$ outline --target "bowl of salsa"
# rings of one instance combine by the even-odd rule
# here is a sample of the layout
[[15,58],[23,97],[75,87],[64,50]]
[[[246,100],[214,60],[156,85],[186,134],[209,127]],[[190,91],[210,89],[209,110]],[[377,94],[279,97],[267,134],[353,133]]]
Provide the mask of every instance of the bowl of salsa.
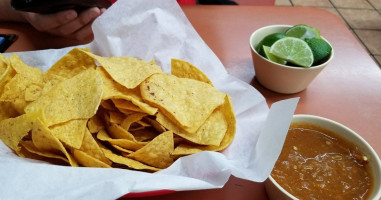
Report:
[[285,142],[280,155],[269,177],[265,182],[266,190],[270,199],[377,199],[381,199],[381,163],[377,154],[369,144],[354,131],[343,125],[329,119],[311,115],[295,115],[290,126]]

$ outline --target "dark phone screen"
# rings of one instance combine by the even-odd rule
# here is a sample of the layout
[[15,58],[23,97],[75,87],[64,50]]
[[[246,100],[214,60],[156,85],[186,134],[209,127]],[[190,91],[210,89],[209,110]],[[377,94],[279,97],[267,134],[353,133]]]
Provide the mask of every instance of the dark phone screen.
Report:
[[13,34],[0,34],[0,53],[1,53],[5,52],[14,41],[16,41],[17,37],[17,35]]

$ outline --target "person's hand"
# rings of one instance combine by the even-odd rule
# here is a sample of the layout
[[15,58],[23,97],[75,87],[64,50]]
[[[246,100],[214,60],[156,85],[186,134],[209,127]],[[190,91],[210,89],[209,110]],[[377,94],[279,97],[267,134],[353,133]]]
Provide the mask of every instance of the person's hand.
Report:
[[62,11],[52,14],[40,14],[28,12],[23,12],[22,15],[27,21],[39,31],[48,33],[50,34],[64,37],[81,41],[91,39],[93,38],[93,35],[91,27],[92,22],[106,10],[105,8],[100,9],[96,7],[93,7],[78,13],[74,10],[68,10]]

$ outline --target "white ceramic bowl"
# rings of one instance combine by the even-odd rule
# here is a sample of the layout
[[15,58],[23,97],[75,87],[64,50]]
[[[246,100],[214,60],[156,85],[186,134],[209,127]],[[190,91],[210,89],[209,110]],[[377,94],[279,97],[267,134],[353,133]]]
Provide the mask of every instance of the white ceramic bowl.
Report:
[[[312,124],[333,132],[342,137],[346,139],[357,146],[361,152],[367,156],[369,163],[371,167],[374,178],[374,183],[373,188],[371,192],[370,199],[373,200],[377,200],[381,198],[381,162],[377,154],[369,144],[355,132],[347,127],[337,122],[324,118],[316,116],[310,115],[294,115],[293,118],[292,123],[299,122],[305,123]],[[265,186],[268,197],[272,200],[293,200],[298,199],[292,195],[284,189],[270,176],[265,182]]]
[[[333,47],[329,59],[325,62],[319,65],[308,68],[297,67],[293,67],[279,64],[271,61],[261,56],[255,49],[259,42],[266,36],[273,33],[284,33],[292,25],[271,25],[269,26],[263,27],[253,32],[250,38],[250,42],[252,58],[254,63],[255,75],[260,84],[267,88],[271,90],[279,93],[290,94],[299,92],[304,90],[313,80],[327,65],[331,61],[334,56]],[[326,39],[321,37],[326,41],[332,46]]]

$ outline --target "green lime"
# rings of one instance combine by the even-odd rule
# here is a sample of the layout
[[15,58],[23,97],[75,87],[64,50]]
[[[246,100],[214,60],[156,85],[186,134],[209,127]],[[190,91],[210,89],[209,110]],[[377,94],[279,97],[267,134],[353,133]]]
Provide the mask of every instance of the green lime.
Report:
[[329,43],[328,44],[325,40],[317,38],[310,38],[312,39],[307,39],[305,40],[310,47],[312,51],[314,59],[314,65],[320,64],[324,62],[329,56],[331,54],[332,48]]
[[263,46],[263,49],[267,59],[276,63],[285,65],[287,62],[287,61],[280,58],[270,53],[270,47],[266,46]]
[[280,39],[273,44],[270,49],[270,53],[276,56],[289,62],[299,66],[308,68],[308,67],[312,66],[314,60],[312,51],[311,49],[305,41],[301,39],[292,37],[286,37],[281,39]]
[[266,36],[260,41],[256,48],[256,51],[261,55],[264,57],[266,57],[266,56],[263,50],[263,46],[267,46],[269,47],[278,40],[282,38],[286,37],[285,34],[281,33],[274,33]]
[[320,38],[320,31],[317,29],[316,28],[301,24],[300,25],[296,25],[288,29],[285,34],[286,36],[299,38],[302,39],[316,38]]

